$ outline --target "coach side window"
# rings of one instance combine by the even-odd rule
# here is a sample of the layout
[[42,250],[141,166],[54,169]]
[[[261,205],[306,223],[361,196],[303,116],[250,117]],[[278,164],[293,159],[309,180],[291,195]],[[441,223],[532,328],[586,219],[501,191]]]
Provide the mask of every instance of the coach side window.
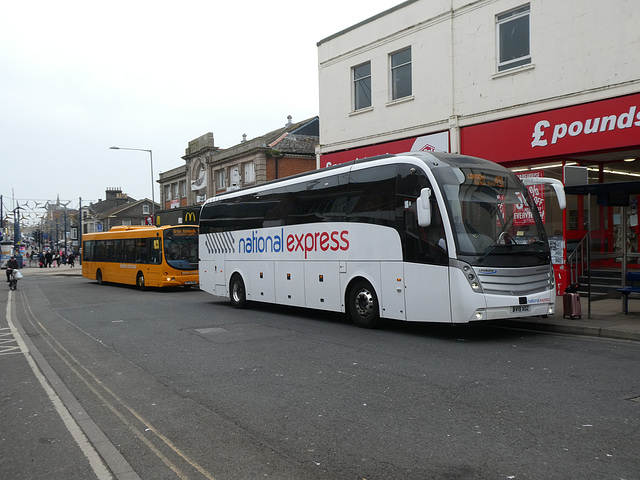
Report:
[[222,202],[218,202],[214,203],[210,203],[204,206],[200,218],[200,233],[203,234],[219,232],[223,230],[223,223],[225,215],[225,204]]
[[348,196],[348,174],[344,173],[320,178],[307,182],[307,189],[305,197],[306,209],[308,213],[312,215],[314,221],[324,222],[331,221],[344,221]]
[[350,171],[349,188],[350,208],[347,212],[348,220],[392,226],[395,221],[395,194],[397,165],[387,165],[383,166]]
[[280,187],[259,193],[261,200],[267,203],[270,206],[266,212],[263,225],[266,227],[275,227],[284,225],[286,216],[289,209],[289,204],[290,200],[287,196],[285,189]]

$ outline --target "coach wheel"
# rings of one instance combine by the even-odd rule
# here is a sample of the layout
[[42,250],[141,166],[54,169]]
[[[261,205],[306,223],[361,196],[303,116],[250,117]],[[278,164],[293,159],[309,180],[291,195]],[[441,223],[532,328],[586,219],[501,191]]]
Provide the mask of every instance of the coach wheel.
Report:
[[239,274],[235,274],[231,277],[230,286],[230,301],[233,307],[238,308],[244,308],[246,304],[246,292],[244,283],[241,276]]
[[348,301],[348,312],[353,322],[358,326],[364,328],[374,328],[378,326],[380,322],[378,300],[375,292],[370,283],[365,280],[359,280],[354,283],[349,292]]
[[96,278],[97,282],[99,285],[103,285],[104,284],[101,271],[99,269],[96,274]]
[[145,278],[143,273],[141,272],[139,272],[137,276],[136,284],[141,291],[144,291],[146,287],[145,284]]

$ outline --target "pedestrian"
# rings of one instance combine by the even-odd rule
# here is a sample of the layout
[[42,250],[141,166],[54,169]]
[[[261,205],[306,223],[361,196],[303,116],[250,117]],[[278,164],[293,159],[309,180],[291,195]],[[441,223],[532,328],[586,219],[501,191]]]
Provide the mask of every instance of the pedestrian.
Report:
[[7,282],[11,281],[11,276],[13,269],[19,269],[19,265],[17,260],[15,256],[11,254],[10,260],[7,262],[6,267],[6,272]]
[[50,250],[46,252],[45,257],[45,266],[46,268],[50,268],[52,263],[53,257],[53,256]]
[[45,264],[45,256],[43,252],[40,252],[39,256],[38,254],[39,268],[43,268]]
[[75,256],[74,252],[70,252],[68,256],[68,263],[70,266],[70,268],[74,268]]

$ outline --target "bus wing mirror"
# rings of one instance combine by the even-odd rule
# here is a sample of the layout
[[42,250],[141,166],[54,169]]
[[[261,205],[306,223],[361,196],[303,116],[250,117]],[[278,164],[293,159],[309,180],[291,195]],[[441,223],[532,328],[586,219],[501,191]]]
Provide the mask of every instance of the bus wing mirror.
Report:
[[423,188],[417,200],[417,211],[418,225],[421,227],[428,227],[431,223],[431,210],[430,206],[431,188]]
[[551,185],[555,192],[557,197],[559,206],[562,211],[566,208],[566,197],[564,189],[564,186],[561,181],[556,179],[544,177],[528,177],[521,180],[525,186],[540,184],[546,184]]

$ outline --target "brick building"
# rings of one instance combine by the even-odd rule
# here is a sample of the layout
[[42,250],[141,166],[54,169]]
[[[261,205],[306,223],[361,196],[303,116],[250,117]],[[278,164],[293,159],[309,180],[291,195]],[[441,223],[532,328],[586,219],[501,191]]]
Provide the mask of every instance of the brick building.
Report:
[[[226,191],[281,178],[315,169],[316,163],[315,149],[319,139],[319,118],[315,117],[294,123],[289,115],[286,123],[283,127],[249,140],[243,134],[243,140],[238,144],[225,149],[215,146],[212,132],[190,141],[183,157],[185,164],[168,171],[160,173],[159,178],[161,197],[160,223],[164,223],[163,217],[174,219],[175,215],[169,215],[169,210],[178,208],[192,211],[188,207],[200,204],[213,195]],[[181,224],[182,218],[176,218]]]

